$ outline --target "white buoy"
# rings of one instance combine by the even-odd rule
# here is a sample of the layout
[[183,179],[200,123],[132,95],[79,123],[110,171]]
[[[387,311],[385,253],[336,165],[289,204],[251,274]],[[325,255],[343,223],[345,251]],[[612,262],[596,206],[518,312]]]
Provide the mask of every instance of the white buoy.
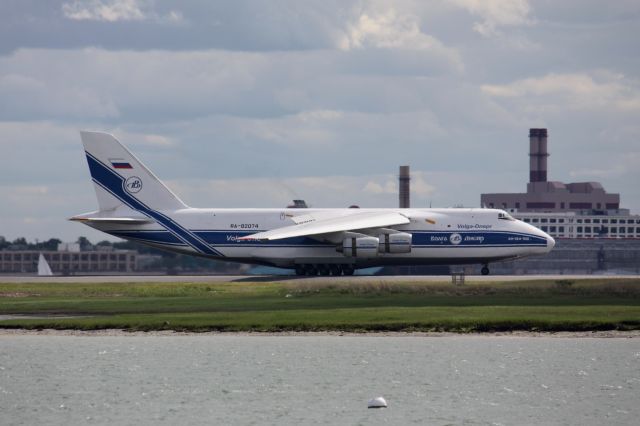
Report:
[[368,402],[368,408],[386,408],[387,404],[386,400],[382,397],[375,397],[377,398],[370,399]]

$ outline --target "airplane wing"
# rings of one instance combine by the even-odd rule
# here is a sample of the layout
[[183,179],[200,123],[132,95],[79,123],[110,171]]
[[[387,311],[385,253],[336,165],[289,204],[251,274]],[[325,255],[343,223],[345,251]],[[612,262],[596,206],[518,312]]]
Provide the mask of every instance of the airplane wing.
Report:
[[335,217],[315,219],[310,214],[308,219],[300,217],[294,220],[297,224],[254,234],[239,238],[239,240],[276,240],[280,239],[304,236],[310,236],[345,231],[353,231],[371,228],[375,228],[386,227],[410,223],[410,220],[405,216],[396,212],[363,212]]

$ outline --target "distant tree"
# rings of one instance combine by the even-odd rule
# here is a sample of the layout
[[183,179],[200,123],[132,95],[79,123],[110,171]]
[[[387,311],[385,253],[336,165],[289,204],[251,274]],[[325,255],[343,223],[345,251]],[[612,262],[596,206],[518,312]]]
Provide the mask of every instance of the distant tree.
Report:
[[0,236],[0,250],[7,248],[10,244],[5,238],[4,236]]
[[58,249],[58,245],[63,242],[59,239],[55,238],[50,238],[49,240],[36,244],[36,249],[46,250],[50,251],[54,251]]
[[14,245],[24,246],[28,246],[28,244],[25,238],[23,237],[18,237],[20,238],[16,238],[12,243]]
[[93,244],[85,237],[84,236],[80,236],[76,242],[80,245],[81,250],[90,250],[93,248]]
[[112,244],[111,242],[107,240],[104,240],[97,243],[96,246],[105,246],[109,247],[113,245]]

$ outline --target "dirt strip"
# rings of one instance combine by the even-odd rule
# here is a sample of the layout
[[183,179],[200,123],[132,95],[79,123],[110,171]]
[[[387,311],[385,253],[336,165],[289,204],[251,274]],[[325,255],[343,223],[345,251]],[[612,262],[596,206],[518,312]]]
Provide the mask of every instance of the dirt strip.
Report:
[[289,336],[293,337],[306,336],[333,336],[338,337],[342,336],[359,337],[440,337],[494,337],[517,338],[527,337],[566,338],[640,338],[640,330],[628,331],[621,331],[613,330],[609,331],[577,332],[541,332],[525,331],[503,332],[473,333],[429,332],[375,332],[361,333],[330,331],[324,332],[203,332],[199,333],[193,332],[177,332],[169,330],[161,331],[129,331],[118,329],[92,330],[88,331],[82,330],[66,330],[46,329],[38,330],[16,329],[0,329],[0,338],[14,336],[77,336],[96,337],[119,336],[155,337],[178,336],[253,336],[257,337],[276,336]]

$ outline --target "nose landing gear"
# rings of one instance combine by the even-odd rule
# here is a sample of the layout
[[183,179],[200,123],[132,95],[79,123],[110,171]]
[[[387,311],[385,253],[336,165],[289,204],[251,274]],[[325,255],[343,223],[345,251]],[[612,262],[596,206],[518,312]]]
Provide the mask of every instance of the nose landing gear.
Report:
[[489,264],[484,264],[481,270],[481,274],[487,276],[485,275],[489,275],[490,271],[488,265]]

